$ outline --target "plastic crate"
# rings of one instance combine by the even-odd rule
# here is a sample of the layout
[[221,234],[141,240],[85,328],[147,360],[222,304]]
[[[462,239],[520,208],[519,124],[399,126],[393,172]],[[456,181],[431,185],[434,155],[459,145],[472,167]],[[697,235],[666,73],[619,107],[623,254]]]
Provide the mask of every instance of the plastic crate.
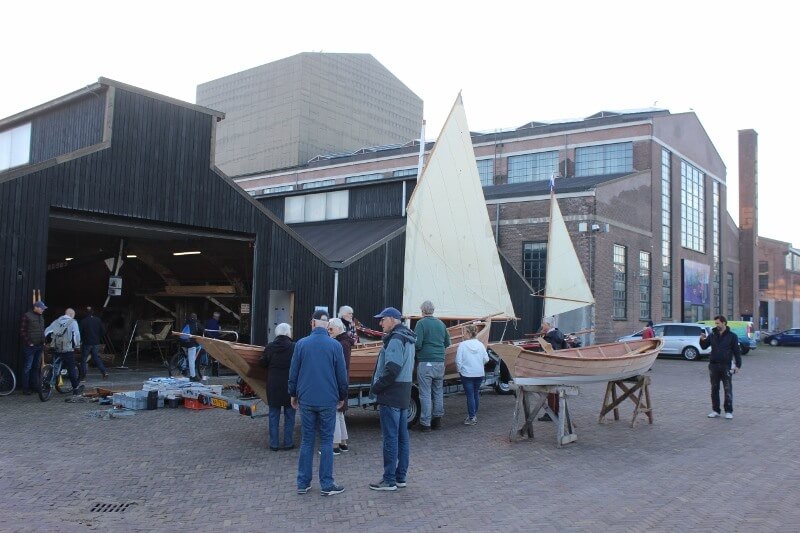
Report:
[[159,403],[157,391],[131,391],[133,392],[117,393],[113,394],[112,401],[113,405],[118,405],[124,408],[135,410],[150,410],[157,409]]
[[199,400],[191,398],[184,398],[184,407],[190,409],[194,410],[198,410],[213,409],[213,406],[207,405],[202,404]]

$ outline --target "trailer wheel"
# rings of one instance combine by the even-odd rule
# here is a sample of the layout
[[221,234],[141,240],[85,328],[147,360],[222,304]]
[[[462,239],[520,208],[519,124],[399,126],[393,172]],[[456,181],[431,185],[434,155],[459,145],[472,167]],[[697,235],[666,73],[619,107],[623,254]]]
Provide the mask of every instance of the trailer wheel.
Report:
[[418,423],[420,415],[420,407],[419,392],[416,386],[412,386],[411,397],[411,401],[409,406],[408,413],[407,423],[409,429]]
[[508,382],[509,382],[511,378],[510,373],[504,361],[500,360],[500,372],[498,377],[498,381],[495,383],[494,388],[495,392],[499,395],[511,395],[514,391],[510,389]]

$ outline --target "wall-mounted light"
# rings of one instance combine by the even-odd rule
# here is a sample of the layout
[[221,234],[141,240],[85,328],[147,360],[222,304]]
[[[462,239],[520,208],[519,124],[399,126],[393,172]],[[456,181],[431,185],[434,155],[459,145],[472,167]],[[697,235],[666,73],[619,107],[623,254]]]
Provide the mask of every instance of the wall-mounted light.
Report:
[[127,258],[137,258],[137,255],[129,254],[131,255],[126,255]]
[[183,252],[174,252],[173,255],[174,256],[197,255],[202,253],[200,252],[202,251],[187,251]]
[[67,257],[66,256],[65,261],[69,261],[73,260],[73,257]]

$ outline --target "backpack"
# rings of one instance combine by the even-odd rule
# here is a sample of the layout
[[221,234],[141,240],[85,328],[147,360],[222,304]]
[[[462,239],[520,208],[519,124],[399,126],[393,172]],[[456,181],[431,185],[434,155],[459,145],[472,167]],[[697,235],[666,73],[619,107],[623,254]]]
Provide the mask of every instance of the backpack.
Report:
[[73,337],[70,326],[74,320],[68,320],[63,323],[59,323],[53,331],[51,346],[57,353],[64,353],[73,351],[75,347],[73,341]]

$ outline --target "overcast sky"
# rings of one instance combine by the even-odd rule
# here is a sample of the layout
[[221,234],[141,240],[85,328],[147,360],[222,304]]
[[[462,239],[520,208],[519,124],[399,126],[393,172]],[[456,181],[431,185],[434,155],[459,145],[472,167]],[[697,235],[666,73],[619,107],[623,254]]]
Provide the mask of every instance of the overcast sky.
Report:
[[199,83],[306,51],[370,53],[424,100],[428,140],[436,137],[458,92],[462,91],[471,130],[486,131],[515,127],[532,120],[581,118],[602,110],[663,107],[674,113],[694,110],[727,166],[728,210],[738,222],[737,131],[754,128],[759,134],[759,175],[760,235],[800,245],[795,216],[798,209],[796,174],[790,161],[798,147],[790,133],[799,121],[797,67],[798,29],[788,4],[775,2],[686,1],[656,2],[636,1],[516,2],[500,0],[473,3],[427,0],[382,1],[210,2],[205,1],[61,2],[31,0],[6,2],[2,7],[0,117],[6,117],[92,83],[103,76],[194,103]]

